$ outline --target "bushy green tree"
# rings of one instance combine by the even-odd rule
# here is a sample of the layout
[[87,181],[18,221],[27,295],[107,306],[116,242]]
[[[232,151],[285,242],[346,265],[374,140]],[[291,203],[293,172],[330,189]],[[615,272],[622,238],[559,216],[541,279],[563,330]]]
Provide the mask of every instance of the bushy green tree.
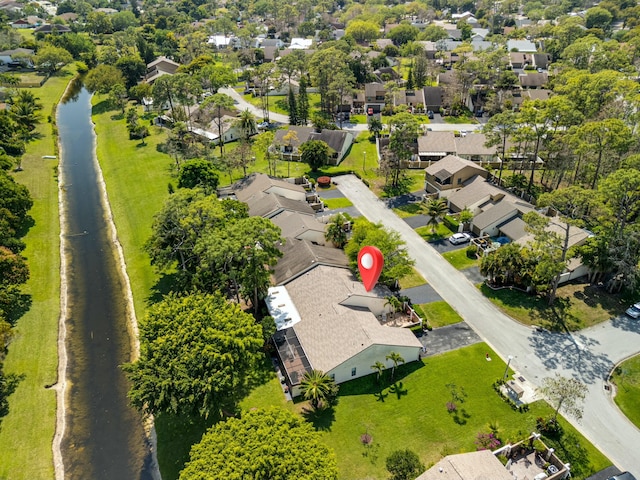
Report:
[[345,252],[350,261],[351,268],[355,271],[358,271],[357,258],[359,252],[362,247],[369,245],[375,246],[380,249],[384,257],[384,265],[379,280],[380,283],[390,286],[394,285],[396,281],[408,274],[412,271],[413,260],[409,256],[407,251],[404,247],[405,243],[397,232],[387,230],[380,224],[374,224],[361,217],[354,221],[351,238],[345,247]]
[[327,163],[329,156],[329,152],[330,150],[328,146],[324,141],[318,140],[311,140],[304,143],[300,146],[301,156],[301,161],[307,163],[314,172]]
[[422,473],[425,469],[424,465],[420,462],[418,455],[410,449],[405,449],[403,450],[396,450],[389,455],[386,460],[386,468],[391,474],[391,480],[410,480],[414,479]]
[[251,315],[243,312],[238,304],[229,302],[219,293],[207,294],[196,293],[184,296],[170,295],[150,308],[140,324],[140,359],[123,367],[132,385],[129,394],[132,404],[141,411],[156,414],[162,412],[191,415],[195,414],[205,417],[219,413],[222,408],[232,408],[237,400],[245,393],[251,373],[261,357],[262,330]]
[[242,418],[231,418],[214,426],[205,434],[200,442],[192,447],[189,461],[180,474],[180,480],[199,480],[205,478],[243,478],[282,480],[294,479],[317,480],[337,480],[337,467],[334,455],[311,425],[295,415],[283,409],[273,407],[269,409],[260,409],[243,413]]

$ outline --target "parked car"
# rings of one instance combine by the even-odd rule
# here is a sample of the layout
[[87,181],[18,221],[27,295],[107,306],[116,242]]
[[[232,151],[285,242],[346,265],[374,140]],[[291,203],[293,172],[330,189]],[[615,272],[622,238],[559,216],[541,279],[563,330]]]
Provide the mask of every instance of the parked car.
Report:
[[262,122],[261,122],[256,125],[258,129],[268,129],[270,126],[269,122],[264,121]]
[[427,112],[428,119],[434,119],[434,112],[430,110],[428,111]]
[[636,303],[636,304],[632,305],[627,309],[625,313],[630,317],[634,319],[636,319],[640,318],[640,302]]
[[627,472],[623,472],[610,478],[606,480],[636,480],[636,477],[631,474],[632,473]]
[[448,240],[451,244],[456,245],[466,243],[470,241],[471,239],[471,235],[467,233],[455,233],[454,235],[450,236]]

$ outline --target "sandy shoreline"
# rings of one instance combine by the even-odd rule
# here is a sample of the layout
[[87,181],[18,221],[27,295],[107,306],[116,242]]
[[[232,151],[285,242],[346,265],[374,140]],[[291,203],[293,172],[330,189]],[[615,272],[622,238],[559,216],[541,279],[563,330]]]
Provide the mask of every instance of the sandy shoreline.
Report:
[[[58,196],[60,227],[60,267],[61,289],[58,343],[58,381],[54,387],[57,397],[56,428],[52,446],[55,475],[55,480],[64,480],[65,476],[61,445],[66,426],[66,394],[67,384],[66,373],[68,358],[66,347],[66,326],[68,303],[67,261],[65,253],[66,247],[65,235],[67,235],[66,213],[63,194],[65,186],[64,170],[61,166],[63,155],[62,146],[58,138],[59,155],[58,174]],[[127,325],[131,342],[131,362],[139,358],[140,346],[138,332],[138,327],[133,298],[122,245],[119,241],[102,171],[97,158],[97,136],[95,132],[95,125],[92,121],[93,161],[97,174],[101,200],[106,223],[109,231],[109,237],[116,253],[117,270],[122,283],[126,306]],[[150,467],[154,480],[161,480],[157,459],[156,435],[152,416],[145,421],[144,429],[150,448],[152,459]],[[61,98],[64,98],[71,85],[70,82]],[[56,111],[56,124],[58,114]]]

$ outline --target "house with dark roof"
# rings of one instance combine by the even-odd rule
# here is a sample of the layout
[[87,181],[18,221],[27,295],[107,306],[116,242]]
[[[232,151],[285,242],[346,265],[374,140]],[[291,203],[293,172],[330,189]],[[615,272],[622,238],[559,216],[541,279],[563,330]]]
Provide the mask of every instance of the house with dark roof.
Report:
[[324,129],[317,133],[312,127],[300,126],[289,126],[288,130],[278,130],[275,135],[273,144],[271,148],[280,154],[281,158],[293,161],[300,161],[301,155],[300,150],[300,146],[308,141],[317,140],[325,142],[328,146],[330,150],[330,155],[327,164],[332,165],[338,165],[343,160],[350,148],[353,142],[353,136],[350,132],[343,130],[334,130]]
[[443,101],[445,92],[443,87],[424,86],[423,91],[425,110],[430,111],[437,112],[443,107],[444,101]]
[[[442,193],[447,190],[462,189],[466,182],[473,178],[478,177],[485,179],[488,177],[488,172],[474,163],[454,155],[449,155],[436,162],[435,162],[425,169],[425,189],[427,193]],[[459,211],[463,209],[453,211]]]
[[44,34],[49,33],[68,33],[72,31],[68,26],[59,24],[46,24],[38,27],[34,29],[34,33],[40,33]]
[[548,83],[548,74],[546,73],[529,72],[525,74],[519,75],[519,81],[522,88],[529,89],[536,89],[542,87]]
[[321,265],[347,269],[349,268],[349,261],[342,249],[316,244],[306,240],[297,240],[289,238],[285,238],[285,242],[278,248],[283,253],[273,270],[273,281],[275,285],[285,284],[293,280],[299,276]]

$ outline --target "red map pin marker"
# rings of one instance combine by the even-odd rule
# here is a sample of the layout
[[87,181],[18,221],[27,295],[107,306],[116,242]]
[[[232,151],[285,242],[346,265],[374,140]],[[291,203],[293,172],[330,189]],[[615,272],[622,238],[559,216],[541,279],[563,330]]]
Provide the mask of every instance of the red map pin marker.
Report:
[[366,291],[371,291],[376,284],[381,273],[384,263],[384,257],[380,250],[374,246],[365,246],[358,252],[358,266]]

